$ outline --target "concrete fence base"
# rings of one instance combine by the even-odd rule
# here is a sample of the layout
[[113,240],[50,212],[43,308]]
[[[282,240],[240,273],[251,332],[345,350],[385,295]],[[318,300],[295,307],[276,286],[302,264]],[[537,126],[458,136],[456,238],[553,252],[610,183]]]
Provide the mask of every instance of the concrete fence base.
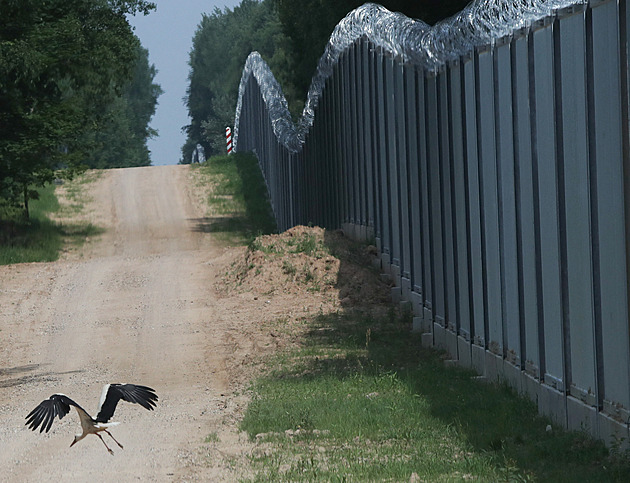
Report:
[[[480,380],[490,383],[506,383],[520,394],[536,403],[540,414],[549,417],[554,424],[569,430],[586,432],[610,446],[617,446],[623,449],[630,449],[630,425],[622,423],[619,419],[627,416],[617,411],[614,417],[574,397],[556,389],[530,374],[524,369],[515,365],[489,349],[474,344],[464,336],[459,335],[436,322],[430,309],[424,307],[421,295],[415,292],[403,289],[403,285],[409,285],[409,280],[393,277],[396,286],[392,288],[392,303],[409,303],[413,312],[413,330],[421,334],[421,342],[424,347],[445,350],[451,358],[450,363],[474,370],[481,376]],[[345,235],[357,241],[368,242],[373,240],[371,228],[345,223],[342,229]],[[389,256],[380,256],[377,262],[377,267],[387,274],[395,274],[400,272],[400,267],[389,264]]]

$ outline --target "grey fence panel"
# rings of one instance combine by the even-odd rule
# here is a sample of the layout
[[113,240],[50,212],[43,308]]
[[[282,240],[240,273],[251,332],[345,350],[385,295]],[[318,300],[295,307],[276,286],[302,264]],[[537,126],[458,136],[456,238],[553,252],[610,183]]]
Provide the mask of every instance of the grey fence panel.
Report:
[[371,158],[372,162],[371,166],[372,178],[372,193],[373,205],[372,209],[373,217],[373,227],[375,242],[380,236],[381,231],[380,226],[382,221],[382,215],[380,209],[380,178],[378,161],[380,152],[379,125],[378,119],[380,118],[378,109],[377,96],[378,89],[377,82],[377,51],[368,44],[368,70],[370,93],[370,112],[372,122],[369,127],[372,153]]
[[[471,340],[471,310],[469,270],[468,218],[467,191],[467,178],[466,173],[462,85],[462,70],[460,62],[456,61],[451,64],[448,73],[448,87],[450,110],[451,148],[453,178],[454,214],[454,221],[453,237],[456,249],[456,262],[455,273],[456,285],[455,290],[456,294],[457,326],[457,334],[463,338],[464,345],[460,343],[458,351],[460,359],[466,359],[470,362],[470,350],[468,346]],[[462,351],[466,352],[465,356]]]
[[353,158],[352,162],[353,166],[355,185],[355,224],[364,228],[367,224],[365,213],[365,188],[364,184],[365,180],[362,132],[363,132],[362,125],[363,119],[361,111],[361,94],[362,90],[360,72],[358,68],[359,60],[359,55],[358,44],[356,43],[352,46],[350,63],[351,71],[351,106],[352,136],[351,138],[353,146]]
[[599,268],[599,288],[603,353],[604,407],[610,415],[628,422],[630,404],[628,381],[630,364],[628,346],[628,314],[624,202],[623,181],[623,161],[621,127],[621,112],[620,55],[618,42],[619,28],[616,2],[605,2],[591,9],[592,19],[590,41],[592,45],[592,88],[591,99],[593,104],[590,134],[592,144],[591,161],[597,193],[597,233]]
[[350,67],[348,59],[350,55],[349,50],[342,54],[340,61],[340,91],[341,95],[339,100],[341,111],[340,130],[343,136],[341,145],[340,145],[342,156],[343,193],[343,205],[344,221],[351,224],[355,218],[355,197],[353,196],[354,184],[352,165],[352,155],[353,139],[351,135],[350,106],[349,97],[350,99]]
[[362,130],[360,126],[362,119],[359,113],[360,91],[360,82],[357,67],[358,59],[357,44],[355,41],[350,50],[349,66],[350,68],[350,94],[349,103],[351,111],[350,113],[351,135],[349,144],[352,151],[352,166],[354,183],[355,187],[353,196],[354,202],[355,219],[354,224],[360,226],[365,226],[366,224],[364,213],[363,172],[363,162],[361,154],[361,147],[362,141],[359,134]]
[[[559,51],[561,96],[560,103],[560,142],[564,180],[564,212],[566,236],[566,299],[564,316],[571,336],[568,354],[571,369],[567,382],[569,392],[577,401],[569,400],[569,426],[575,428],[593,412],[590,408],[597,407],[597,382],[596,378],[593,271],[591,235],[591,220],[587,117],[586,58],[586,37],[584,8],[569,13],[557,22]],[[574,419],[570,416],[578,411],[586,415]]]
[[[405,123],[406,127],[407,151],[409,169],[407,182],[409,211],[409,235],[408,239],[410,255],[410,274],[411,290],[421,297],[422,291],[422,268],[423,264],[422,251],[422,239],[420,181],[420,153],[418,136],[419,132],[419,103],[417,97],[417,69],[411,65],[406,65],[404,69],[404,76],[406,99],[406,116]],[[417,309],[417,315],[422,315]]]
[[477,128],[477,115],[476,111],[477,99],[475,76],[475,70],[476,57],[471,57],[464,62],[463,67],[464,76],[463,80],[464,108],[464,123],[466,148],[465,153],[468,184],[468,236],[470,255],[469,279],[471,287],[470,291],[472,320],[471,329],[474,344],[472,356],[473,364],[477,370],[483,370],[483,350],[486,344],[485,327],[485,304],[483,283],[481,202],[478,139]]
[[349,213],[346,196],[348,185],[346,161],[347,163],[347,157],[346,152],[347,138],[345,118],[345,94],[343,82],[344,78],[344,64],[341,62],[335,66],[335,71],[332,77],[334,80],[334,98],[335,118],[334,116],[336,138],[335,147],[336,151],[337,165],[336,170],[339,177],[337,193],[340,212],[340,221],[344,224]]
[[537,232],[539,251],[537,257],[540,267],[539,302],[542,306],[542,315],[539,311],[539,323],[542,324],[543,341],[541,366],[545,383],[558,390],[564,390],[563,381],[562,299],[561,291],[560,272],[557,163],[556,150],[554,99],[553,33],[550,25],[543,25],[532,33],[533,41],[532,49],[534,90],[533,107],[533,124],[535,135],[535,143],[533,147],[534,161],[534,170],[538,173],[534,181],[537,188],[538,217]]
[[333,94],[335,115],[333,119],[335,127],[334,133],[335,139],[334,149],[336,162],[335,169],[335,175],[337,178],[337,186],[336,193],[337,205],[339,209],[339,226],[346,221],[345,218],[347,213],[345,198],[345,183],[343,167],[343,146],[345,143],[342,120],[343,107],[344,101],[341,88],[341,66],[338,64],[333,67],[333,73],[331,77],[334,81]]
[[422,244],[421,249],[423,263],[422,276],[423,283],[422,287],[423,311],[424,327],[432,331],[433,309],[433,287],[431,261],[432,257],[431,248],[431,221],[429,163],[428,138],[428,128],[426,114],[427,105],[426,94],[426,80],[424,72],[419,72],[417,77],[418,125],[419,158],[420,164],[419,172],[420,178],[421,228],[422,232],[421,239]]
[[339,210],[335,194],[334,166],[336,161],[334,147],[334,121],[333,98],[333,90],[330,77],[325,83],[322,99],[322,112],[327,122],[320,120],[323,127],[323,144],[322,159],[318,161],[323,164],[324,173],[326,186],[325,197],[329,204],[328,209],[324,209],[325,227],[330,228],[337,226],[337,219],[336,215]]
[[[534,190],[534,175],[532,151],[532,136],[530,102],[530,79],[529,64],[530,36],[521,35],[512,42],[514,97],[513,102],[514,120],[515,164],[517,216],[517,238],[519,254],[519,302],[521,326],[521,353],[526,374],[535,379],[540,378],[540,364],[538,310],[538,297],[535,228],[536,224]],[[532,397],[537,395],[536,383],[532,380],[526,379],[525,389]]]
[[342,223],[348,223],[351,212],[348,200],[351,186],[351,181],[348,168],[348,146],[349,142],[347,129],[348,125],[346,112],[347,108],[347,93],[345,85],[347,81],[347,63],[340,59],[337,81],[337,107],[339,114],[337,120],[337,126],[339,135],[337,146],[340,158],[339,162],[340,190],[341,219]]
[[442,216],[442,225],[444,245],[444,257],[442,263],[444,268],[446,307],[445,326],[448,330],[445,342],[447,350],[452,353],[456,353],[457,316],[456,300],[455,257],[455,245],[453,224],[452,157],[452,132],[450,126],[450,108],[448,92],[448,78],[446,68],[439,73],[438,80],[438,116],[440,139],[440,168]]
[[397,93],[396,62],[392,57],[388,56],[385,64],[386,96],[386,138],[387,148],[388,187],[389,193],[388,197],[390,217],[389,221],[390,229],[390,252],[392,268],[396,279],[401,276],[401,235],[400,220],[399,165],[400,161],[397,143],[397,118],[399,114],[397,110]]
[[432,74],[425,77],[425,99],[427,134],[427,155],[429,203],[430,209],[430,245],[431,277],[433,296],[432,304],[434,324],[434,330],[440,331],[435,334],[437,345],[444,346],[445,307],[444,253],[443,245],[441,188],[440,173],[438,112],[437,99],[437,76]]
[[340,149],[341,143],[341,137],[339,121],[340,102],[338,86],[338,69],[335,65],[332,76],[328,79],[329,101],[330,117],[326,120],[329,125],[328,131],[328,135],[330,142],[328,149],[330,157],[329,162],[330,169],[328,173],[331,185],[331,195],[334,207],[334,212],[332,217],[333,227],[337,227],[341,225],[344,215],[343,206],[341,175]]
[[[374,208],[375,204],[374,197],[374,178],[372,154],[373,152],[373,143],[371,129],[373,120],[372,113],[372,106],[371,85],[372,79],[370,69],[370,59],[369,44],[366,39],[362,39],[361,44],[361,56],[360,75],[361,89],[360,93],[362,128],[362,161],[365,171],[365,221],[367,226],[373,229],[374,225]],[[369,238],[372,238],[373,233],[369,233]]]
[[[412,302],[415,327],[423,332],[422,343],[445,348],[453,358],[492,379],[502,379],[533,398],[541,411],[569,428],[585,428],[607,441],[630,436],[630,342],[628,286],[630,236],[630,89],[629,33],[630,14],[625,0],[594,0],[564,7],[570,2],[538,2],[539,15],[511,2],[505,19],[514,29],[470,23],[472,30],[428,28],[426,38],[414,22],[395,17],[405,34],[374,33],[378,23],[346,41],[338,51],[328,49],[319,66],[327,72],[307,104],[313,117],[295,126],[296,140],[281,140],[278,131],[287,127],[276,114],[258,73],[242,77],[237,124],[237,149],[256,152],[280,230],[308,222],[344,229],[352,236],[376,241],[381,268],[393,276],[395,299]],[[395,45],[410,32],[416,45]],[[449,30],[459,40],[440,44]],[[485,13],[471,9],[456,21]],[[451,45],[452,52],[436,52],[437,45]]]
[[410,195],[409,174],[409,156],[406,124],[408,116],[407,110],[414,107],[409,105],[405,79],[405,66],[399,63],[395,68],[394,73],[396,93],[396,140],[398,159],[397,185],[399,196],[399,216],[400,250],[401,258],[400,262],[402,282],[401,287],[406,293],[408,299],[411,291],[411,275],[410,212],[409,199]]
[[478,52],[477,61],[477,81],[478,101],[477,105],[478,127],[478,141],[480,172],[480,188],[482,212],[482,254],[484,277],[484,295],[486,303],[486,321],[485,326],[489,366],[485,368],[491,378],[496,377],[495,362],[491,355],[500,355],[503,351],[503,337],[500,250],[499,240],[498,195],[494,96],[494,79],[493,52],[487,48]]
[[353,123],[352,114],[352,102],[351,55],[351,51],[349,48],[342,56],[342,97],[343,107],[342,130],[344,136],[344,140],[342,145],[344,174],[346,185],[344,189],[345,201],[345,219],[347,223],[353,224],[357,221],[356,210],[357,197],[355,194],[356,184],[354,174],[353,158],[354,140],[352,136],[352,127]]
[[384,257],[383,263],[387,266],[391,261],[391,239],[390,234],[391,230],[390,225],[391,212],[390,207],[388,161],[387,128],[386,122],[387,112],[385,74],[386,59],[380,54],[376,60],[376,67],[377,75],[376,84],[378,132],[379,149],[378,152],[378,165],[380,200],[380,247]]
[[322,191],[320,197],[328,201],[329,206],[327,210],[324,206],[320,210],[320,222],[322,226],[327,227],[333,226],[331,219],[336,209],[331,190],[331,160],[332,156],[330,150],[330,129],[331,122],[323,122],[323,119],[332,119],[330,104],[330,83],[326,82],[323,89],[320,110],[321,119],[317,123],[319,127],[318,133],[316,139],[323,139],[318,149],[318,154],[314,161],[318,166],[317,170],[321,179],[321,187]]
[[516,385],[518,377],[514,375],[514,369],[520,369],[521,356],[519,295],[518,258],[516,220],[515,176],[514,153],[514,116],[512,100],[513,85],[512,81],[511,44],[507,41],[498,46],[495,51],[494,61],[496,89],[495,94],[495,110],[498,169],[499,191],[499,238],[501,249],[501,266],[503,344],[503,355],[509,364],[505,369]]

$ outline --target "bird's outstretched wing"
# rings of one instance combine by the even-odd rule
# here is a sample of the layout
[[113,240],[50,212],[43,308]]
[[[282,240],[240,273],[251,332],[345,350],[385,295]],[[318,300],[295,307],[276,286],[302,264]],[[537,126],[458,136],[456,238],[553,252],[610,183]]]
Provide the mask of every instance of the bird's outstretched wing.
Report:
[[145,386],[130,384],[109,384],[104,387],[99,409],[99,411],[96,417],[96,422],[106,423],[112,417],[118,403],[121,399],[128,402],[139,404],[148,410],[152,410],[156,405],[158,397],[154,389]]
[[48,399],[43,401],[32,411],[26,417],[27,420],[25,424],[29,425],[29,429],[36,430],[41,424],[40,433],[44,431],[48,432],[52,424],[55,417],[58,416],[61,420],[70,410],[70,406],[74,406],[84,411],[79,405],[63,394],[54,394]]

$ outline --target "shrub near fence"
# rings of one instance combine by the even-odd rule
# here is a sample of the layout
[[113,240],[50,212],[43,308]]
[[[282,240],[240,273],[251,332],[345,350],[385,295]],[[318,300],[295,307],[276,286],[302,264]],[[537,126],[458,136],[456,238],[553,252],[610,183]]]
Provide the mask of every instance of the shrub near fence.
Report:
[[235,126],[236,149],[256,152],[280,229],[310,222],[330,228],[342,227],[355,237],[375,238],[383,267],[395,280],[394,298],[411,302],[426,344],[445,348],[460,364],[472,367],[491,380],[503,379],[538,402],[539,410],[567,428],[586,430],[608,442],[630,436],[630,351],[628,303],[630,184],[628,102],[628,29],[630,14],[625,1],[534,1],[476,1],[455,17],[432,27],[369,3],[350,13],[335,29],[313,81],[302,119],[293,125],[282,92],[260,55],[250,54],[241,81]]

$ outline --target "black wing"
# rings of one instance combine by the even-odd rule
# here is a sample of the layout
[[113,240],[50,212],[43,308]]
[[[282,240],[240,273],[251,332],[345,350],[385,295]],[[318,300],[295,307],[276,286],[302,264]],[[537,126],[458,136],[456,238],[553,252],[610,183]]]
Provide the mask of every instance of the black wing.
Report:
[[70,406],[74,406],[82,410],[73,400],[62,394],[54,394],[48,399],[43,401],[32,411],[26,416],[27,422],[24,424],[29,425],[29,429],[36,430],[41,424],[40,433],[44,431],[48,432],[52,424],[55,417],[58,416],[61,420],[70,410]]
[[131,384],[111,384],[105,386],[101,400],[101,404],[96,418],[96,422],[108,422],[113,415],[117,405],[121,399],[128,402],[139,404],[148,410],[152,410],[156,405],[158,397],[154,389],[149,387]]

